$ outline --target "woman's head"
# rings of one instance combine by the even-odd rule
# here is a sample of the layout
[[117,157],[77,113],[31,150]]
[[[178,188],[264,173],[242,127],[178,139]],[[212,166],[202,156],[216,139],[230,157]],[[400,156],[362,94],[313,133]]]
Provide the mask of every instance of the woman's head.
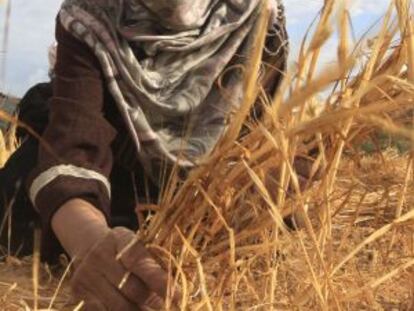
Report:
[[140,0],[140,2],[161,19],[161,22],[169,27],[183,29],[189,29],[200,26],[205,23],[205,18],[208,14],[209,9],[214,1],[210,0]]

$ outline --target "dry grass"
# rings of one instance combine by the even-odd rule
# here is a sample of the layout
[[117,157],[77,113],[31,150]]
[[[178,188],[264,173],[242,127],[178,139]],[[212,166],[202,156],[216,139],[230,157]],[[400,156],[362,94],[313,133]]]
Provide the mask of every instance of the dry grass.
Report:
[[[369,53],[360,46],[352,46],[349,39],[350,26],[347,12],[334,1],[326,1],[316,30],[303,45],[296,69],[289,72],[279,92],[272,99],[263,94],[256,80],[264,32],[261,26],[246,76],[246,98],[230,129],[209,158],[184,181],[173,178],[161,199],[159,211],[138,234],[159,257],[171,273],[172,287],[179,285],[183,294],[180,309],[188,310],[414,310],[414,188],[412,155],[397,155],[390,151],[382,151],[370,156],[361,155],[352,146],[378,128],[414,141],[413,123],[405,118],[413,108],[414,78],[414,24],[407,0],[397,0],[391,4],[378,34],[371,42]],[[0,300],[12,310],[26,295],[20,290],[33,288],[28,280],[13,288],[15,265],[3,264],[0,280]],[[305,156],[316,147],[319,151],[312,171],[323,170],[322,179],[308,184],[305,190],[301,189],[293,161],[298,156]],[[339,32],[338,63],[319,72],[321,49],[335,28]],[[337,84],[331,96],[319,104],[323,111],[313,117],[309,113],[318,95],[333,83]],[[251,107],[258,99],[266,110],[263,121],[258,123],[245,119]],[[288,230],[281,219],[293,211],[299,228],[295,231]],[[55,288],[55,280],[50,283],[40,281],[47,289],[40,297],[51,296],[50,288]],[[243,122],[250,132],[236,141]],[[331,26],[332,15],[337,17],[338,25]],[[12,270],[10,279],[2,276]],[[267,20],[263,13],[263,26]],[[64,290],[61,297],[68,297]]]
[[14,133],[15,133],[15,127],[14,127],[10,129],[8,133],[4,134],[0,131],[0,167],[2,167],[6,162],[10,155],[11,155],[18,145],[18,142],[16,141]]

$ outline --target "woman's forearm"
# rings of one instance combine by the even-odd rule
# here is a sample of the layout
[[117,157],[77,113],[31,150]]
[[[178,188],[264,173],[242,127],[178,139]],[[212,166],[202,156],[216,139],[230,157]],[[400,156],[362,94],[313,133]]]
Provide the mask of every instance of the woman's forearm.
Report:
[[52,228],[63,247],[72,258],[77,257],[81,257],[101,238],[108,233],[109,229],[104,216],[101,212],[88,202],[80,199],[72,199],[64,204],[55,214],[52,219]]

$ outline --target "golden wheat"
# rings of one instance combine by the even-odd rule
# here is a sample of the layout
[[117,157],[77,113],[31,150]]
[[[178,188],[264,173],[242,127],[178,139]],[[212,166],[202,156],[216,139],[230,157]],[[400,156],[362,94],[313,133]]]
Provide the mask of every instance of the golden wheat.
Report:
[[[257,80],[268,13],[264,11],[258,31],[256,46],[246,69],[246,93],[242,108],[234,115],[230,128],[210,156],[184,182],[174,175],[161,198],[157,213],[149,218],[137,235],[160,259],[171,274],[171,288],[180,287],[182,294],[180,310],[392,310],[412,310],[414,306],[414,211],[413,152],[402,156],[390,150],[380,150],[372,155],[361,155],[356,146],[380,130],[403,138],[413,144],[414,138],[411,116],[414,105],[414,26],[408,0],[392,1],[378,34],[371,41],[369,54],[363,50],[362,43],[354,47],[351,43],[349,14],[340,1],[326,1],[314,33],[308,35],[302,46],[296,68],[289,70],[282,85],[273,98],[264,95]],[[28,301],[28,284],[15,284],[12,277],[0,284],[0,300],[12,306],[22,306],[21,299]],[[334,65],[319,71],[321,50],[335,30],[331,23],[334,13],[338,16],[337,32],[339,36],[338,62]],[[297,157],[312,158],[313,165],[310,176],[323,172],[320,180],[310,180],[303,189],[295,163]],[[266,111],[260,123],[248,118],[250,108],[259,101]],[[36,303],[52,306],[49,297],[56,282],[49,284]],[[282,220],[291,214],[298,230],[289,230]],[[63,291],[55,305],[61,307],[68,295],[64,285]],[[319,95],[327,90],[333,90],[322,101]],[[243,124],[250,130],[239,139]],[[4,271],[10,271],[10,265],[4,265]],[[310,154],[316,148],[318,153]]]

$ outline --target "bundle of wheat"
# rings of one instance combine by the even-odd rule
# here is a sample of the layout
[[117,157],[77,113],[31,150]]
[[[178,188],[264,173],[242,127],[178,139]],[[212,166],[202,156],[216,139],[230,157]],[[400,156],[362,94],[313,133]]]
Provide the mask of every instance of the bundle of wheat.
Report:
[[[174,174],[160,199],[160,205],[148,209],[157,212],[148,217],[137,236],[144,241],[171,273],[171,289],[180,287],[182,296],[179,306],[167,301],[167,308],[186,310],[320,310],[342,309],[355,310],[413,310],[414,222],[413,154],[397,155],[388,149],[369,156],[360,155],[353,142],[362,140],[378,129],[403,137],[413,144],[412,120],[406,120],[413,108],[414,92],[414,23],[409,11],[410,0],[396,0],[391,4],[377,36],[372,40],[368,54],[359,44],[351,50],[349,14],[341,2],[326,0],[314,33],[302,46],[296,68],[289,71],[279,91],[271,99],[263,93],[257,81],[268,13],[264,11],[258,30],[257,42],[246,71],[246,96],[241,108],[235,115],[227,132],[211,155],[183,181]],[[332,16],[338,17],[339,46],[337,65],[318,72],[321,49],[333,33]],[[2,283],[6,289],[0,296],[5,305],[22,306],[21,286],[10,281]],[[248,118],[252,105],[260,101],[264,112],[260,122]],[[297,158],[305,159],[313,165],[306,174],[307,182],[303,184]],[[283,220],[292,213],[291,219],[293,231]],[[318,96],[328,89],[332,91],[322,101]],[[45,293],[50,295],[50,283]],[[51,305],[48,299],[43,305]]]

